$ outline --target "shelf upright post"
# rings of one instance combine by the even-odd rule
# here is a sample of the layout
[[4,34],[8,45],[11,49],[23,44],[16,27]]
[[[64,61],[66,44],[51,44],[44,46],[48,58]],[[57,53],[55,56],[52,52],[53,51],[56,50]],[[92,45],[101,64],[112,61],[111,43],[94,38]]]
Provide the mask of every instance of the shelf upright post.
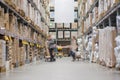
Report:
[[57,24],[55,22],[56,34],[56,45],[57,43],[58,35],[57,37],[58,33],[57,28]]
[[111,17],[109,16],[108,18],[109,22],[109,26],[113,26],[111,24]]
[[[117,10],[116,13],[117,11],[117,16],[119,16],[120,14],[120,12],[118,8]],[[117,31],[118,28],[116,26],[117,33],[118,35],[118,29]],[[117,25],[117,22],[116,23]]]
[[102,24],[104,26],[101,28],[105,28],[105,23],[104,20]]
[[9,8],[7,8],[6,12],[9,13]]
[[120,12],[118,8],[117,10],[117,16],[119,16],[120,14]]

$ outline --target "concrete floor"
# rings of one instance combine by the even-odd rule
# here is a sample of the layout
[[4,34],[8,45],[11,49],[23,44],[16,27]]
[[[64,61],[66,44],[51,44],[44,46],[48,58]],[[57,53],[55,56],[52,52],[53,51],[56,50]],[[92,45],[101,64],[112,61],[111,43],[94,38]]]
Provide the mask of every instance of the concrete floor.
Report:
[[39,62],[35,64],[36,63],[34,63],[27,65],[24,66],[14,70],[7,73],[0,74],[0,80],[120,80],[120,71],[112,70],[114,69],[109,69],[105,67],[101,66],[100,65],[81,61],[77,61],[73,62],[72,63],[71,58],[63,58],[61,59],[57,59],[57,61],[55,62]]

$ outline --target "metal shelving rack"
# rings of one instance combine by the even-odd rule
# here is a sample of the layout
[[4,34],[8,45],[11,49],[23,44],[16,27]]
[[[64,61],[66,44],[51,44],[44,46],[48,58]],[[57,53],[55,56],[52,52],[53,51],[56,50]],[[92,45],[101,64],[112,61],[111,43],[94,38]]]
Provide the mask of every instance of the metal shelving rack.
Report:
[[[57,29],[59,31],[78,31],[78,29]],[[50,28],[49,31],[55,31],[56,29],[57,28]]]
[[[49,26],[46,21],[44,17],[43,16],[43,15],[40,11],[36,5],[33,1],[34,0],[28,0],[29,4],[30,2],[34,8],[38,11],[41,16],[41,21],[45,23],[45,25]],[[45,12],[47,13],[46,9]]]
[[[41,30],[35,29],[37,28],[33,27],[35,26],[30,23],[26,21],[28,20],[24,20],[26,19],[23,17],[11,7],[2,0],[0,0],[0,6],[1,6],[7,10],[8,13],[9,11],[13,13],[14,13],[14,14],[17,18],[17,19],[23,23],[23,24],[27,25],[32,29],[39,34],[44,38],[46,38],[46,34],[42,33]],[[30,39],[17,35],[6,30],[0,29],[0,34],[3,35],[10,36],[14,38],[20,39],[21,40],[25,40],[29,42],[41,44],[41,41],[38,41]],[[40,15],[41,14],[37,7],[36,7],[35,3],[32,2],[32,0],[28,0],[34,7],[35,9],[39,11]]]
[[[99,29],[101,29],[108,26],[115,26],[116,28],[116,16],[120,15],[120,2],[116,4],[114,4],[114,6],[107,11],[105,13],[96,23],[92,24],[91,28],[90,26],[89,28],[85,33],[84,31],[84,35],[86,35],[92,32],[92,27],[95,26]],[[100,1],[99,0],[95,0],[93,4],[94,5],[91,5],[90,9],[87,13],[83,18],[83,20],[87,20],[85,19],[87,18],[89,13],[91,13],[96,4]]]
[[[7,67],[11,67],[8,69],[10,70],[14,68],[19,67],[32,62],[34,58],[34,57],[38,57],[40,60],[40,56],[42,56],[43,50],[44,48],[45,50],[45,41],[47,38],[47,34],[42,31],[41,26],[36,25],[28,16],[25,16],[25,12],[21,9],[20,10],[18,6],[17,8],[15,7],[19,5],[17,5],[13,2],[7,3],[10,1],[8,0],[0,0],[0,8],[2,14],[6,14],[0,16],[1,18],[2,16],[1,21],[7,20],[9,22],[5,21],[5,23],[0,23],[3,25],[0,25],[0,39],[4,41],[5,41],[4,48],[5,46],[4,50],[7,50],[0,54],[2,54],[6,55],[4,61],[9,61],[9,66]],[[33,0],[27,0],[26,3],[29,3],[31,8],[37,11],[37,14],[40,14],[42,18],[39,21],[44,23],[46,28],[49,26],[47,22],[42,14],[36,5],[38,5],[33,2]],[[0,65],[0,68],[0,73],[3,72],[7,72],[6,68],[6,64],[3,66]],[[44,16],[48,18],[48,14]],[[3,71],[1,71],[2,69],[6,69]],[[3,17],[5,16],[6,16],[5,19]],[[14,20],[15,21],[10,21],[10,20]],[[24,33],[28,31],[28,33]],[[24,15],[21,14],[23,13]],[[38,60],[37,58],[36,61]],[[7,23],[7,27],[6,25]],[[4,57],[3,55],[2,57]],[[27,35],[24,35],[25,34]]]
[[[78,29],[72,29],[71,24],[70,22],[70,28],[64,28],[64,22],[63,24],[63,28],[57,28],[57,23],[55,23],[55,28],[49,28],[49,32],[56,32],[56,39],[57,37],[56,42],[60,41],[64,42],[65,41],[69,41],[70,43],[71,39],[66,39],[65,38],[61,39],[58,38],[58,31],[63,31],[63,34],[62,34],[64,38],[64,32],[66,31],[70,31],[70,38],[71,38],[71,33],[72,31],[76,31],[77,33]],[[53,6],[51,7],[50,8],[50,12],[54,12],[55,10]],[[78,8],[76,7],[75,6],[74,11],[76,11],[78,14]],[[78,24],[78,18],[75,18],[74,21],[75,22]],[[54,18],[52,18],[49,20],[54,22]],[[76,1],[78,0],[74,0]]]

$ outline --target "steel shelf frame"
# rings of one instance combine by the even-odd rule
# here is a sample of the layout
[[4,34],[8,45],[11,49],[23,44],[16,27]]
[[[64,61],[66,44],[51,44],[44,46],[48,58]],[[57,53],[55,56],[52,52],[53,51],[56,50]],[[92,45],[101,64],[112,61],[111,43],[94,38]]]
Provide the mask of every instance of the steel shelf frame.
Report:
[[[91,32],[92,32],[92,31],[91,27],[94,26],[96,26],[98,28],[103,28],[108,26],[112,26],[112,22],[111,19],[112,21],[111,16],[114,12],[115,13],[118,14],[116,16],[120,15],[120,2],[116,4],[111,8],[107,11],[106,12],[98,21],[98,22],[95,23],[88,29],[89,30],[84,33],[85,35]],[[108,20],[108,24],[109,25],[105,26],[105,22],[103,21]],[[92,8],[96,6],[91,6],[93,7],[89,10],[89,12],[93,10],[94,9]],[[98,0],[93,4],[95,5],[96,4]],[[86,16],[84,19],[85,21]],[[99,26],[102,25],[102,27]],[[116,17],[115,18],[116,20]]]
[[[57,29],[59,31],[78,31],[78,29]],[[56,28],[52,29],[51,27],[49,30],[50,31],[55,31],[56,29]]]
[[[2,4],[0,6],[4,7],[6,10],[6,7],[8,12],[11,11],[14,13],[14,14],[18,19],[19,20],[23,21],[21,22],[29,26],[30,28],[31,26],[31,30],[32,29],[39,34],[40,34],[45,38],[47,37],[41,32],[35,28],[32,24],[27,22],[22,16],[11,7],[2,0],[0,0],[0,4]],[[29,41],[36,43],[37,43],[37,40],[36,42],[34,39],[34,41],[27,38],[20,37],[14,34],[9,32],[10,31],[2,30],[0,28],[0,34],[5,35],[6,34],[13,37],[16,38],[16,37],[22,40],[26,40]],[[38,42],[38,43],[42,43],[40,42]],[[10,34],[8,34],[8,33],[9,33]]]
[[28,0],[29,4],[30,2],[32,6],[38,11],[41,16],[41,21],[43,21],[48,27],[48,25],[43,16],[42,15],[42,14],[36,5],[33,1],[34,0]]

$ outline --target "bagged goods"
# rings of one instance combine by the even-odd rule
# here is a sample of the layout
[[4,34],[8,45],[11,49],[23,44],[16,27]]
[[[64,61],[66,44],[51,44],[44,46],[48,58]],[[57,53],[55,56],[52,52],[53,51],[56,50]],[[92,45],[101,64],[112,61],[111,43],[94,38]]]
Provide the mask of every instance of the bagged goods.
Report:
[[117,36],[115,39],[117,45],[118,46],[114,48],[116,59],[116,68],[119,69],[120,69],[120,36]]
[[99,30],[99,57],[100,61],[106,62],[105,63],[105,65],[109,67],[114,67],[116,63],[116,59],[114,54],[115,40],[114,41],[116,33],[116,32],[115,28],[111,27],[107,27],[107,28]]

